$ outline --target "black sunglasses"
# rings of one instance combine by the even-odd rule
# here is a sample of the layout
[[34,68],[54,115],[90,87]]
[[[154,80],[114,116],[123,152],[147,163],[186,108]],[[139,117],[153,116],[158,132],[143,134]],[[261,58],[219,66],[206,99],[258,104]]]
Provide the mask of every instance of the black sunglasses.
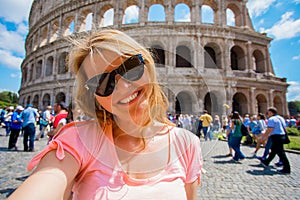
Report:
[[99,96],[105,97],[111,95],[114,90],[116,83],[115,76],[118,74],[128,81],[136,81],[140,79],[143,75],[144,71],[144,65],[145,63],[143,58],[141,54],[136,54],[138,55],[134,55],[129,58],[124,62],[116,69],[108,73],[105,73],[99,74],[86,81],[86,88]]

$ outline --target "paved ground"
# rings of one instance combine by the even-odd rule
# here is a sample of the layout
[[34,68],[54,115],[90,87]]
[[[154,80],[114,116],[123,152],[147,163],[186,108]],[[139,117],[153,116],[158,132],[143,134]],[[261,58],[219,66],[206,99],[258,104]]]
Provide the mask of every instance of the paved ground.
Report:
[[[259,161],[251,157],[254,147],[242,146],[242,151],[250,157],[239,163],[231,162],[231,158],[223,156],[228,153],[227,142],[213,140],[213,141],[202,142],[202,148],[206,173],[203,175],[201,184],[198,190],[197,199],[261,199],[300,199],[300,155],[291,153],[287,154],[291,164],[292,172],[290,175],[282,175],[277,173],[273,164],[277,159],[275,159],[271,166],[265,169],[259,165]],[[37,152],[7,151],[8,137],[4,137],[4,130],[0,129],[0,199],[6,199],[12,191],[14,191],[26,178],[29,174],[26,170],[26,165],[33,156],[47,144],[46,139],[35,142]],[[20,137],[18,143],[19,148],[22,149],[22,137]],[[258,152],[263,154],[263,148]]]

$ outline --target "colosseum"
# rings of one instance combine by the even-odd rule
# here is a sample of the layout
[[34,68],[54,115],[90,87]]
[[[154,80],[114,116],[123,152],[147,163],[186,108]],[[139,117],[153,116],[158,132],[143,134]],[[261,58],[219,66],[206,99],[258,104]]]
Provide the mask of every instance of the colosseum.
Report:
[[26,41],[26,56],[21,66],[22,74],[22,83],[19,91],[21,104],[31,103],[39,109],[43,109],[48,105],[52,105],[59,100],[63,100],[68,104],[72,99],[72,93],[74,85],[74,77],[64,63],[71,45],[64,39],[73,34],[82,34],[108,28],[120,30],[128,34],[153,52],[157,65],[156,69],[160,83],[170,102],[169,113],[184,113],[199,114],[205,109],[214,114],[224,115],[232,110],[236,110],[243,114],[247,113],[252,114],[260,112],[265,113],[268,106],[275,106],[280,114],[288,115],[286,95],[288,85],[285,78],[276,77],[270,58],[269,49],[271,39],[266,34],[255,32],[246,6],[247,0],[58,0],[54,1],[34,0],[31,9],[29,20],[29,31]]

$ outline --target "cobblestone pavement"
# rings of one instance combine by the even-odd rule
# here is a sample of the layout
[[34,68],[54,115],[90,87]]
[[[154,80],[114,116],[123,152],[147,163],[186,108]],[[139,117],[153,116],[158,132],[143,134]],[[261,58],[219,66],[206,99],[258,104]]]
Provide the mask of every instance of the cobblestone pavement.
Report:
[[[270,166],[266,169],[259,165],[259,161],[250,155],[254,151],[254,147],[242,146],[242,151],[249,157],[238,163],[232,162],[230,157],[224,157],[228,152],[227,143],[222,141],[201,141],[202,149],[204,160],[204,167],[206,172],[202,177],[201,184],[198,189],[197,196],[197,200],[202,199],[261,199],[300,199],[300,154],[286,153],[291,164],[292,172],[290,175],[282,175],[277,173],[274,164],[277,160],[277,158],[274,159]],[[47,140],[43,139],[35,142],[36,152],[25,152],[21,151],[23,146],[22,143],[23,138],[19,137],[18,143],[19,151],[7,151],[8,137],[4,136],[4,130],[0,128],[0,199],[6,199],[26,178],[29,174],[26,170],[26,166],[29,160],[42,149],[46,146]],[[264,149],[262,149],[258,152],[262,154]]]

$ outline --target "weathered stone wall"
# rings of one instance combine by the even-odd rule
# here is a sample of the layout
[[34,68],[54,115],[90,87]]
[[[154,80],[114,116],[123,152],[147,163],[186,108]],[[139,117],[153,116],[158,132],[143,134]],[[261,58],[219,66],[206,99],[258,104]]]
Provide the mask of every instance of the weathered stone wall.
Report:
[[[122,30],[147,47],[156,50],[159,59],[157,67],[158,78],[170,102],[169,112],[175,112],[199,114],[204,108],[213,114],[226,114],[230,111],[222,105],[227,104],[242,114],[248,113],[253,114],[260,112],[265,113],[268,106],[276,106],[280,114],[288,115],[286,96],[287,84],[285,79],[276,77],[273,68],[269,53],[270,38],[254,31],[246,6],[247,0],[221,0],[217,1],[211,0],[142,0],[138,1],[130,0],[71,0],[67,1],[58,0],[54,1],[34,0],[29,19],[29,33],[26,40],[26,57],[22,64],[22,85],[20,89],[20,103],[24,105],[29,102],[42,109],[60,99],[70,103],[74,84],[74,77],[65,67],[65,59],[70,46],[65,39],[68,35],[83,32],[100,30],[107,27]],[[184,3],[190,10],[190,20],[183,22],[174,21],[175,9],[179,3]],[[165,21],[148,21],[148,15],[153,4],[160,4],[165,14]],[[135,4],[139,10],[138,22],[124,24],[123,17],[127,8]],[[204,23],[202,18],[203,6],[210,7],[213,13],[213,23]],[[234,15],[235,25],[227,25],[226,9],[231,10]],[[106,14],[113,10],[113,20],[111,24],[105,24]]]

